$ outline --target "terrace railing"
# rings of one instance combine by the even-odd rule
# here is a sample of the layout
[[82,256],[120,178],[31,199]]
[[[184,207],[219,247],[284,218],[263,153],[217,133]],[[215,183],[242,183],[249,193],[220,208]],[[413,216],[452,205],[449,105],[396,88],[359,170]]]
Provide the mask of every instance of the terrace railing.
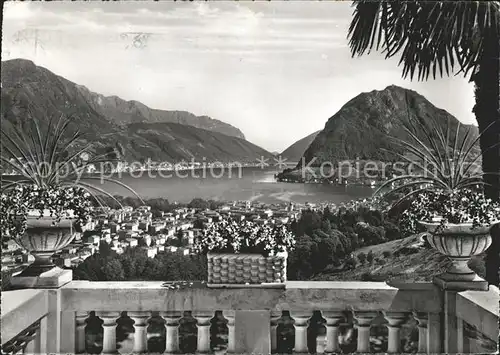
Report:
[[320,312],[326,328],[325,341],[322,351],[329,353],[339,352],[343,331],[346,326],[356,330],[355,351],[363,353],[370,352],[370,330],[372,326],[387,326],[387,353],[401,353],[401,326],[411,318],[418,322],[418,353],[453,353],[484,352],[483,348],[465,333],[465,324],[492,341],[498,340],[499,294],[497,287],[490,287],[489,291],[443,291],[431,283],[389,285],[382,282],[310,282],[288,281],[284,289],[252,288],[211,289],[200,283],[186,283],[179,286],[157,282],[103,282],[73,281],[58,289],[44,290],[17,290],[2,292],[2,310],[1,319],[2,353],[87,353],[86,332],[90,318],[98,317],[102,323],[102,353],[108,354],[117,353],[117,321],[125,311],[133,322],[133,353],[148,353],[148,325],[153,316],[164,320],[164,353],[180,353],[179,325],[185,311],[190,311],[196,323],[196,353],[211,353],[211,321],[217,311],[221,311],[227,322],[227,353],[265,354],[276,352],[278,344],[277,330],[284,312],[293,320],[294,334],[293,353],[317,352],[308,343],[308,326],[314,312]]

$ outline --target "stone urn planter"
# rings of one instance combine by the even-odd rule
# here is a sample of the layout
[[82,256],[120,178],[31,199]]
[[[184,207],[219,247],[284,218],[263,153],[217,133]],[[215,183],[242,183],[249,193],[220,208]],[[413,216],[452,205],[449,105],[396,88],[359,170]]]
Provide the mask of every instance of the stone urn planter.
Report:
[[441,254],[446,256],[451,260],[452,264],[445,273],[438,276],[441,280],[453,282],[469,282],[480,279],[478,275],[468,267],[468,263],[471,258],[486,251],[491,244],[490,226],[482,226],[473,228],[472,223],[456,224],[448,224],[443,228],[438,228],[441,222],[426,222],[420,221],[419,224],[426,228],[427,232],[426,237],[430,245]]
[[276,255],[266,257],[260,254],[230,253],[218,253],[210,252],[207,254],[208,264],[208,287],[272,287],[281,288],[285,286],[286,278],[287,256],[287,252],[279,253]]
[[78,233],[74,226],[75,218],[62,218],[57,224],[47,211],[41,218],[38,211],[28,212],[26,230],[24,234],[16,237],[15,240],[20,246],[34,256],[35,261],[31,264],[22,272],[18,275],[12,278],[12,284],[14,287],[47,288],[58,287],[72,280],[72,271],[62,269],[53,264],[52,259],[53,254],[67,246],[75,237]]

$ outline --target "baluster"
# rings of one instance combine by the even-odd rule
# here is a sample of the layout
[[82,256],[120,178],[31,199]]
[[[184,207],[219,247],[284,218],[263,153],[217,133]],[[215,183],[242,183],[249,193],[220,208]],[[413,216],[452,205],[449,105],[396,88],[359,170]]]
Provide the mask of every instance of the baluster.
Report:
[[357,312],[352,314],[356,322],[355,327],[358,333],[357,338],[357,352],[370,352],[370,332],[371,322],[374,318],[378,316],[378,312]]
[[75,349],[76,353],[84,353],[86,349],[86,340],[85,336],[86,320],[88,318],[89,312],[81,311],[77,311],[76,314],[75,339],[76,344],[75,345]]
[[116,341],[116,328],[117,324],[116,321],[120,316],[120,312],[97,312],[96,314],[103,322],[103,347],[102,354],[117,354]]
[[341,312],[333,312],[330,311],[326,312],[322,312],[322,316],[326,321],[326,344],[325,353],[336,353],[340,351],[338,337],[339,329],[339,325],[344,318],[344,314]]
[[148,349],[147,338],[147,333],[148,321],[151,315],[151,312],[143,311],[138,312],[127,312],[127,314],[134,322],[133,327],[134,325],[134,344],[133,353],[147,353]]
[[227,325],[228,327],[228,340],[227,353],[234,353],[235,351],[235,311],[231,310],[224,310],[223,313],[224,319],[225,317],[228,321]]
[[418,331],[419,335],[418,344],[418,352],[421,353],[427,353],[427,332],[428,314],[424,312],[413,312],[413,316],[418,323]]
[[406,313],[398,312],[383,312],[384,316],[388,323],[387,325],[388,331],[388,346],[387,353],[398,353],[400,346],[400,330],[402,325],[407,319]]
[[165,354],[171,354],[178,353],[180,349],[179,348],[179,322],[182,317],[181,312],[171,311],[167,311],[165,312],[161,312],[160,315],[165,321],[166,335],[166,341]]
[[271,345],[271,352],[273,353],[277,351],[277,331],[278,323],[279,319],[283,316],[281,311],[271,311],[270,317],[271,317],[270,327]]
[[193,316],[197,321],[198,334],[197,339],[197,353],[210,353],[210,321],[213,317],[213,313],[209,312],[193,312],[194,314]]
[[307,330],[309,323],[310,316],[310,312],[294,312],[290,312],[290,317],[294,320],[295,336],[295,345],[293,349],[294,353],[308,353],[307,338]]

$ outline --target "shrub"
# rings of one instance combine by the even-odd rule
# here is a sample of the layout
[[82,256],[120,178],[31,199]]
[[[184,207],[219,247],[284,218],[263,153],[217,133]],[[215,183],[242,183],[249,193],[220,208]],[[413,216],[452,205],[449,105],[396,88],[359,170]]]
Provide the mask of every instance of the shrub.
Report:
[[354,258],[350,257],[348,257],[345,262],[345,267],[347,270],[351,270],[355,268],[355,262]]
[[275,226],[265,225],[261,225],[248,221],[238,221],[231,219],[216,223],[212,223],[205,228],[201,234],[196,237],[193,248],[197,253],[204,254],[208,252],[245,253],[261,254],[265,256],[271,255],[275,255],[280,252],[291,251],[295,243],[295,238],[288,225]]
[[399,254],[402,255],[410,255],[415,254],[419,252],[419,249],[414,247],[404,247],[400,249],[399,250]]
[[392,255],[391,251],[387,251],[387,250],[383,252],[383,254],[384,258],[388,258]]
[[362,252],[360,252],[357,257],[358,257],[359,262],[362,264],[364,264],[366,261],[366,254]]
[[361,281],[372,281],[372,276],[370,272],[364,272],[361,276]]
[[366,258],[367,260],[370,264],[373,263],[374,259],[374,255],[372,250],[370,250],[369,253],[368,253]]
[[400,239],[403,237],[402,233],[400,229],[397,225],[392,222],[388,221],[384,221],[383,227],[385,231],[385,236],[389,241],[394,240]]

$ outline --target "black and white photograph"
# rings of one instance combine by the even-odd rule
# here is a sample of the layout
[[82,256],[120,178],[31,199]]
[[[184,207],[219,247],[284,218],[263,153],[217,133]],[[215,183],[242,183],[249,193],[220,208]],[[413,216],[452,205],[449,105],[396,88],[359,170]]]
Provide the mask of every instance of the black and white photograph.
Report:
[[1,307],[1,354],[342,354],[357,353],[494,354],[499,352],[500,252],[500,1],[278,0],[147,1],[8,1],[2,3],[0,159]]

